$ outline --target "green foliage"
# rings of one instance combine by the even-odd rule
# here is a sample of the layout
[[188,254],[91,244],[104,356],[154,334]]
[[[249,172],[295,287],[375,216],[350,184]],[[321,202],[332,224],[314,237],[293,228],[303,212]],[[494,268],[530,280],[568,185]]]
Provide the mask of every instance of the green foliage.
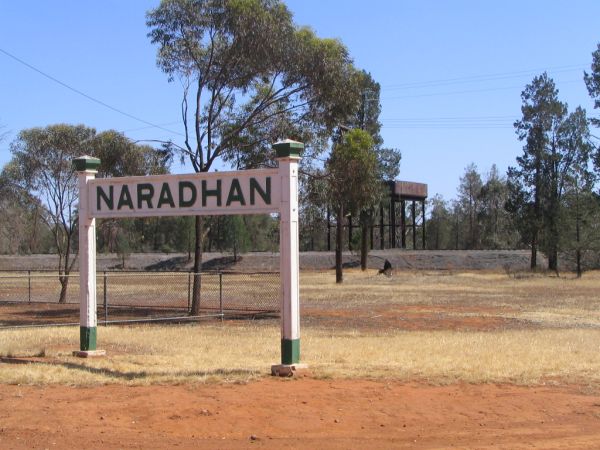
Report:
[[[286,6],[280,0],[163,0],[158,7],[148,12],[147,21],[151,42],[158,45],[157,63],[171,81],[179,79],[183,86],[182,112],[185,137],[183,145],[171,143],[178,151],[183,161],[188,160],[196,172],[208,172],[218,158],[222,158],[238,169],[271,165],[274,155],[270,145],[282,138],[291,138],[305,143],[305,158],[323,151],[332,129],[352,111],[358,100],[352,87],[356,80],[356,72],[342,43],[334,39],[319,39],[310,29],[296,27]],[[196,219],[194,270],[200,271],[204,236],[202,216]],[[191,312],[199,310],[200,280],[195,276]]]
[[480,248],[481,228],[479,219],[480,213],[480,205],[481,191],[483,186],[483,182],[475,164],[472,163],[465,168],[465,174],[461,177],[458,190],[458,201],[466,221],[467,227],[465,249],[476,249]]
[[560,241],[560,248],[570,266],[575,268],[580,277],[585,269],[600,267],[600,197],[593,193],[591,184],[579,179],[573,179],[568,183],[565,194],[563,206],[559,220],[561,230]]
[[242,216],[225,216],[223,223],[224,227],[223,238],[224,236],[223,245],[234,254],[234,261],[237,261],[239,254],[247,251],[250,244],[250,238]]
[[379,176],[382,181],[394,181],[400,172],[401,153],[398,149],[388,148],[377,148],[376,151],[378,163],[378,168]]
[[569,180],[575,178],[589,178],[588,164],[591,151],[590,135],[585,110],[579,107],[572,113],[568,115],[567,106],[558,100],[558,92],[553,81],[544,73],[527,86],[522,94],[523,104],[522,108],[523,118],[515,123],[516,132],[520,140],[524,141],[523,155],[517,158],[518,168],[509,168],[509,178],[511,197],[508,202],[509,210],[518,215],[516,222],[520,227],[520,231],[532,248],[532,268],[536,265],[536,254],[538,242],[547,255],[549,268],[557,271],[560,234],[558,221],[561,213],[563,192]]
[[499,174],[496,165],[493,165],[481,189],[480,196],[480,204],[479,217],[481,229],[481,247],[485,249],[508,249],[515,248],[517,244],[518,235],[515,230],[514,223],[511,216],[505,208],[506,203],[508,199],[509,192],[506,178]]
[[[237,0],[233,1],[203,0],[166,0],[147,14],[148,35],[153,43],[158,45],[157,63],[171,80],[181,79],[184,85],[183,113],[186,138],[184,145],[177,146],[182,156],[190,161],[196,172],[208,171],[217,158],[222,157],[240,168],[266,164],[273,155],[269,145],[283,136],[301,140],[307,145],[321,146],[327,134],[357,101],[349,87],[357,80],[346,49],[337,39],[319,39],[309,28],[296,28],[287,7],[279,0]],[[188,116],[188,107],[194,110]]]
[[335,145],[327,162],[326,167],[330,192],[329,199],[334,209],[342,208],[345,213],[356,215],[361,209],[377,205],[381,189],[378,176],[378,163],[376,154],[373,148],[373,140],[368,132],[358,129],[354,129],[345,134],[341,142]]
[[[77,229],[77,213],[76,208],[78,196],[77,177],[71,165],[73,159],[86,154],[97,153],[106,159],[102,169],[105,175],[113,175],[112,169],[136,168],[136,162],[163,161],[163,169],[168,160],[162,156],[154,158],[150,147],[138,148],[117,132],[108,132],[97,135],[95,129],[80,125],[57,124],[45,127],[22,130],[11,145],[12,159],[4,168],[1,175],[2,183],[22,205],[33,208],[33,224],[30,228],[29,248],[33,249],[39,241],[40,221],[44,223],[45,229],[49,231],[53,239],[52,249],[58,254],[58,269],[61,288],[59,302],[65,302],[70,272],[76,259],[77,244],[74,239]],[[147,164],[145,169],[140,169],[137,173],[144,173],[151,164]],[[136,151],[145,156],[138,159]]]
[[[358,129],[353,129],[343,135],[341,141],[335,144],[326,165],[328,188],[328,198],[336,217],[336,282],[342,283],[342,260],[341,256],[342,248],[342,222],[347,214],[355,215],[378,205],[381,198],[384,186],[379,177],[379,166],[373,140],[368,132]],[[362,240],[363,246],[362,255],[366,256],[364,249],[366,245],[366,238]],[[367,233],[364,228],[363,236]]]
[[0,174],[0,254],[22,254],[47,253],[53,249],[53,240],[51,232],[43,220],[44,208],[36,198],[23,192],[19,192],[11,182],[9,175],[12,171],[10,162]]
[[[599,43],[596,50],[592,54],[592,58],[591,73],[584,72],[584,80],[588,91],[594,102],[594,109],[600,109],[600,43]],[[596,126],[600,126],[600,118],[591,118],[590,121]],[[600,168],[600,164],[596,164],[598,168]]]
[[93,155],[101,160],[101,164],[98,170],[98,177],[107,177],[112,176],[116,177],[168,173],[168,168],[170,164],[172,155],[167,151],[163,149],[159,150],[147,145],[137,145],[121,133],[112,130],[108,130],[97,134],[91,142],[90,148]]
[[447,249],[453,248],[453,241],[452,226],[454,222],[452,214],[441,195],[437,194],[434,197],[428,200],[428,209],[430,212],[430,216],[426,224],[427,248],[432,250]]

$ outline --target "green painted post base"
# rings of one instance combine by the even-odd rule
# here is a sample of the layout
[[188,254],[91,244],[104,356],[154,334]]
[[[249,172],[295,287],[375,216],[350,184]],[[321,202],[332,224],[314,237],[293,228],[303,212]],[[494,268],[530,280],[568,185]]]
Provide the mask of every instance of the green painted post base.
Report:
[[80,351],[96,351],[97,331],[97,327],[80,327]]
[[295,364],[299,363],[300,357],[300,339],[281,339],[281,360],[283,365]]

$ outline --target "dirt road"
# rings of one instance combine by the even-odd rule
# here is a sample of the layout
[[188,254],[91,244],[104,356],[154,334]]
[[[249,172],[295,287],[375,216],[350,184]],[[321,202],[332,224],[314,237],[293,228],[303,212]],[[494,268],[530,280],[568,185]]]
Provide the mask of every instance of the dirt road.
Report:
[[600,447],[600,394],[578,386],[519,387],[502,385],[467,385],[431,386],[424,384],[358,380],[266,379],[245,384],[129,387],[113,385],[89,388],[20,386],[0,385],[0,449],[135,448],[344,448],[502,448],[587,449]]

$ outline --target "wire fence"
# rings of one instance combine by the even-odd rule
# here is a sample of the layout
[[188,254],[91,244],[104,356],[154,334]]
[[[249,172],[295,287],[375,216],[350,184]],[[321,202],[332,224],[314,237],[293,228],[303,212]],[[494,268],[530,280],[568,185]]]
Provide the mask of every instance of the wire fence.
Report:
[[[97,273],[97,311],[99,323],[129,322],[142,320],[179,319],[189,318],[193,299],[193,286],[195,275],[190,272],[113,272],[106,271]],[[55,323],[78,322],[79,312],[79,274],[72,274],[67,277],[68,283],[64,302],[60,302],[61,285],[57,272],[24,271],[20,272],[0,272],[0,326],[11,326]],[[219,316],[247,314],[276,314],[280,308],[279,291],[280,283],[279,272],[240,273],[232,272],[207,272],[199,274],[201,286],[200,316]]]

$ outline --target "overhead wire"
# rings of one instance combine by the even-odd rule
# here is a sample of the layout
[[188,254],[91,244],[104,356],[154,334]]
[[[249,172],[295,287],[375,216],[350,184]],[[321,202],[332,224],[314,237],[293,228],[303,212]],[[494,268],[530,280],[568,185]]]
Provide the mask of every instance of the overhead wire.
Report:
[[172,134],[183,136],[185,135],[180,132],[174,131],[157,124],[155,124],[110,105],[76,88],[75,88],[64,82],[41,70],[16,56],[1,48],[0,47],[0,52],[21,64],[67,89],[93,102],[122,115],[147,125],[151,128],[156,128]]
[[[520,85],[518,86],[510,86],[490,88],[473,89],[457,91],[453,91],[432,93],[427,93],[406,95],[389,97],[382,97],[382,100],[392,100],[413,98],[432,97],[450,95],[466,94],[473,93],[488,92],[506,90],[510,90],[524,88]],[[581,80],[567,80],[565,81],[561,81],[560,84],[570,84],[574,83],[581,82]]]
[[458,84],[475,83],[479,82],[492,81],[515,78],[520,78],[524,76],[546,71],[554,73],[558,73],[571,72],[581,70],[587,67],[584,63],[577,65],[563,66],[535,69],[531,69],[518,71],[481,75],[475,75],[444,79],[410,82],[408,82],[381,86],[381,90],[396,90],[420,88]]
[[487,129],[504,128],[512,128],[513,124],[516,119],[513,115],[507,115],[503,116],[473,116],[451,117],[414,117],[392,118],[381,118],[382,128],[393,129],[401,128],[410,129],[449,128]]

